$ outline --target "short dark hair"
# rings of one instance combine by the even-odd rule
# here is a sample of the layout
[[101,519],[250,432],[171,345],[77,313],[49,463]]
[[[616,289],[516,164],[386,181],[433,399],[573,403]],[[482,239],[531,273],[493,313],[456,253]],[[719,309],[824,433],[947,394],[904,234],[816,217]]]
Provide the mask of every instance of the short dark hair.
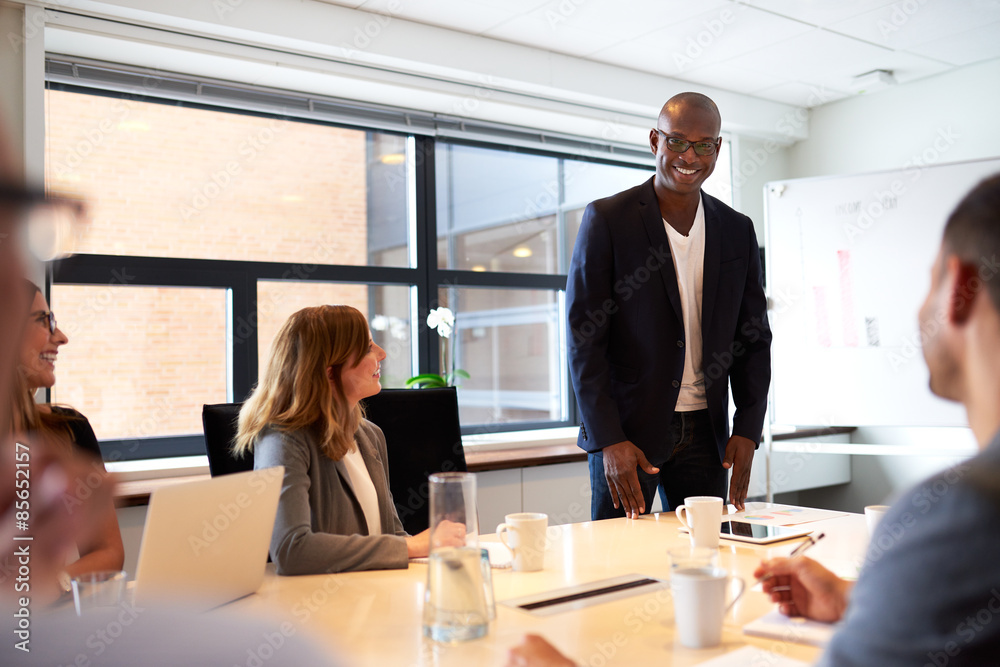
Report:
[[979,276],[988,292],[995,308],[1000,312],[1000,276],[998,270],[1000,251],[1000,172],[985,179],[966,195],[949,217],[944,231],[943,246],[945,253],[955,255],[965,262],[977,264],[979,268]]

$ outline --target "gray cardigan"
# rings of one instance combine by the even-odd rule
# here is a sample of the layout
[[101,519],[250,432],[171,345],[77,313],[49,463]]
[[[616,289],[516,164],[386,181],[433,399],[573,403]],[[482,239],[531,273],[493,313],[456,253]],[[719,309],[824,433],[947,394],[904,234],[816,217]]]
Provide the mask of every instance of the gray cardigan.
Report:
[[407,568],[408,561],[404,530],[395,510],[389,488],[385,438],[381,429],[364,419],[355,435],[356,440],[377,494],[382,535],[369,537],[364,513],[352,487],[343,461],[333,461],[321,452],[316,435],[311,429],[287,433],[267,428],[256,440],[254,450],[254,468],[260,469],[283,465],[285,470],[270,550],[278,574],[289,575],[315,574],[357,570]]

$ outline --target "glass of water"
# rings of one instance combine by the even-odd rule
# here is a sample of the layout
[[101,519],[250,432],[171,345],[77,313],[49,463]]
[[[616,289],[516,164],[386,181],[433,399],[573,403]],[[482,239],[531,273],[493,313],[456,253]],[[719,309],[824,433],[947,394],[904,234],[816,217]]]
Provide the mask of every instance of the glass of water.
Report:
[[456,643],[482,637],[487,634],[490,621],[495,615],[490,566],[487,550],[476,547],[453,547],[438,549],[430,554],[428,565],[428,575],[423,614],[423,634],[434,641],[448,643]]

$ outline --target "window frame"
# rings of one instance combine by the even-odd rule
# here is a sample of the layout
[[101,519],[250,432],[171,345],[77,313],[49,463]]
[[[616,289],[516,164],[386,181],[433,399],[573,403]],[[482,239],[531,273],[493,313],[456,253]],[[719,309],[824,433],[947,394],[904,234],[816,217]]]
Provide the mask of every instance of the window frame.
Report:
[[[417,266],[408,268],[353,265],[310,265],[307,273],[294,263],[91,254],[70,256],[49,266],[46,282],[47,294],[54,284],[102,286],[126,284],[130,286],[223,288],[230,290],[230,330],[246,322],[250,333],[234,338],[228,362],[231,369],[232,402],[248,396],[258,376],[257,281],[280,280],[415,287],[417,320],[411,323],[415,341],[414,374],[432,372],[439,367],[437,334],[423,324],[428,312],[438,305],[438,292],[441,287],[552,290],[563,304],[567,275],[478,271],[438,268],[435,158],[437,142],[633,168],[653,167],[633,159],[612,160],[604,155],[574,154],[565,150],[546,150],[497,142],[424,134],[421,127],[409,133],[372,124],[346,123],[176,99],[164,91],[146,94],[46,80],[46,89],[215,111],[412,137],[415,143],[414,160],[416,199],[413,242]],[[187,436],[157,436],[99,441],[105,460],[112,461],[205,455],[204,436],[194,434]],[[564,345],[558,351],[563,369],[561,377],[566,395],[566,419],[462,426],[463,435],[572,427],[580,421]],[[560,200],[556,207],[558,231],[559,268],[568,270],[570,240],[566,238],[563,162],[559,162]]]

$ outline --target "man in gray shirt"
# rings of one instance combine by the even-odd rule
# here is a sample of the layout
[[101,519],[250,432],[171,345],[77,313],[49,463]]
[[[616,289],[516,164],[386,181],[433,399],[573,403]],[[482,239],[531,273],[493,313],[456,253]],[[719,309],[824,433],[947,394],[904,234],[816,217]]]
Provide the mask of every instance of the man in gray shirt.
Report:
[[889,510],[872,537],[864,567],[853,587],[809,558],[777,559],[763,563],[754,576],[775,575],[763,584],[784,613],[826,621],[844,620],[819,663],[824,666],[860,665],[945,667],[1000,664],[1000,275],[1000,175],[995,175],[971,191],[949,218],[940,251],[931,272],[931,288],[919,315],[924,356],[930,372],[930,388],[938,396],[963,403],[981,453],[970,461],[932,477],[903,495]]

